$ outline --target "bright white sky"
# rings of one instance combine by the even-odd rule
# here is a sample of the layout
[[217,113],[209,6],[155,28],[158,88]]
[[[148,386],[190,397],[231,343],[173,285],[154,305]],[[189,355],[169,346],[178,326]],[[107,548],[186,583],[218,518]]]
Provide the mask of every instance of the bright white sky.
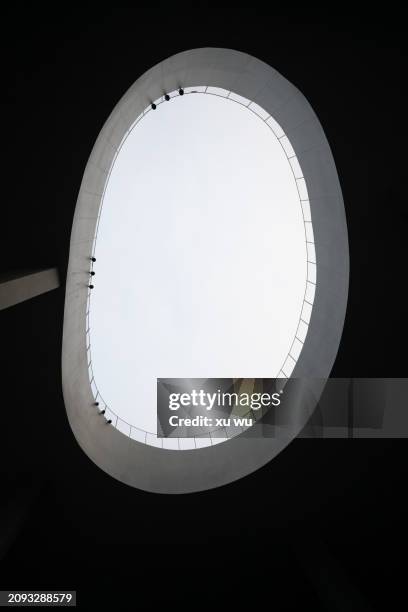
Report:
[[307,259],[302,213],[295,181],[288,160],[276,137],[260,118],[236,102],[210,95],[188,94],[176,97],[147,114],[134,128],[119,153],[107,187],[99,228],[90,316],[92,360],[95,379],[102,396],[110,408],[127,422],[151,432],[156,431],[156,377],[275,377],[284,363],[296,331],[304,297]]

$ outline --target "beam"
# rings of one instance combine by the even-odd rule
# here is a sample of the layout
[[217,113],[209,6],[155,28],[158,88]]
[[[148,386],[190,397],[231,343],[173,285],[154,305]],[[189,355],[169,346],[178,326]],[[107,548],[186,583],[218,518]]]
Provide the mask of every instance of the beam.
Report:
[[51,268],[47,269],[32,271],[34,270],[19,271],[0,278],[0,310],[4,309],[30,299],[59,287],[60,285],[57,268]]

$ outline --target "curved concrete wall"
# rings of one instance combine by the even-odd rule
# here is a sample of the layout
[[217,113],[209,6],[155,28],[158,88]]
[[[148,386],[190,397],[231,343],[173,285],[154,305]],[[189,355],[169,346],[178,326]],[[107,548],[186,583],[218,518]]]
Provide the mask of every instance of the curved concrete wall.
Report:
[[[252,472],[277,455],[303,427],[322,390],[322,384],[311,379],[323,379],[329,376],[339,346],[347,304],[349,268],[347,229],[341,190],[333,157],[321,125],[307,100],[295,87],[270,66],[244,53],[225,49],[206,48],[183,52],[165,60],[141,76],[118,103],[99,134],[84,173],[73,222],[67,279],[62,354],[63,391],[69,421],[78,443],[94,462],[112,476],[127,484],[150,491],[165,493],[181,493],[207,489],[225,484]],[[124,136],[135,120],[151,102],[167,91],[201,84],[230,90],[259,104],[275,118],[289,138],[301,165],[308,189],[314,233],[317,264],[317,286],[307,339],[291,377],[304,377],[293,402],[294,417],[287,439],[263,438],[254,430],[254,437],[237,437],[216,446],[188,451],[163,450],[137,442],[106,424],[96,410],[88,375],[86,343],[86,317],[90,259],[102,196],[112,162]]]

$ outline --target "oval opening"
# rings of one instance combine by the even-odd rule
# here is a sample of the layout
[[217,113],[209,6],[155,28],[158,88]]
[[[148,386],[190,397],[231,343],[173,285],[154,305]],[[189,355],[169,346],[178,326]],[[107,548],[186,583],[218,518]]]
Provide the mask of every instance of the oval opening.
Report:
[[316,275],[314,241],[306,186],[297,158],[284,131],[261,107],[233,93],[203,86],[170,93],[170,100],[161,97],[138,118],[124,138],[111,167],[105,190],[94,244],[95,272],[90,308],[91,371],[93,393],[117,428],[133,439],[164,448],[189,449],[213,444],[212,438],[194,439],[156,438],[156,378],[260,378],[289,377],[303,348],[313,303]]

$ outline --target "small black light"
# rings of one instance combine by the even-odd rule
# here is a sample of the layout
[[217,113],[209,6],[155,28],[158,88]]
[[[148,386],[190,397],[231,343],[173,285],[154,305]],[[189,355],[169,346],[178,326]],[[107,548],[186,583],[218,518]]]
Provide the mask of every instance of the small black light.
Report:
[[112,420],[110,419],[106,421],[107,424],[111,424],[112,422]]
[[100,411],[101,416],[102,415],[105,414],[106,410],[107,409],[104,409]]
[[95,406],[99,406],[99,402],[97,401],[95,401],[94,404]]
[[96,258],[94,257],[92,257],[90,258],[92,262],[95,262],[96,260]]
[[152,110],[155,110],[156,108],[156,104],[152,103],[151,106]]
[[87,286],[90,288],[91,289],[95,288],[94,287],[94,285],[91,284]]
[[178,91],[179,95],[184,95],[184,90],[181,88],[180,87]]
[[94,276],[95,274],[94,270],[93,272],[92,270],[90,273],[91,276]]
[[169,101],[170,100],[170,96],[167,94],[166,93],[164,97],[166,101]]

